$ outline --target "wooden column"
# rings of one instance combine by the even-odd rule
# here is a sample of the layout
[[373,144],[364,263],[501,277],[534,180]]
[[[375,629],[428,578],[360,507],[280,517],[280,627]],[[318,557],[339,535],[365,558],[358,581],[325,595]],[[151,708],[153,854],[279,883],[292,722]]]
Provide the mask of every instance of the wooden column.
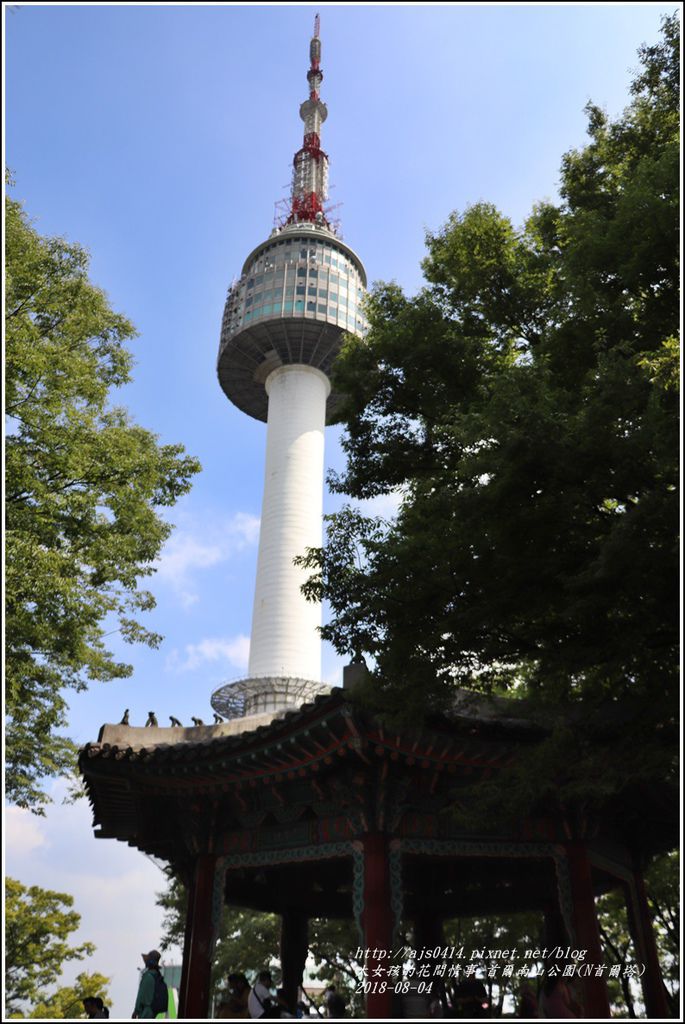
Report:
[[393,1019],[394,980],[386,975],[391,962],[390,957],[393,947],[394,917],[391,902],[389,847],[387,836],[381,833],[371,833],[363,836],[364,888],[364,906],[362,918],[365,950],[369,951],[365,963],[368,970],[364,981],[372,985],[372,990],[366,995],[366,1017],[376,1019]]
[[440,913],[437,908],[428,904],[425,909],[415,915],[414,922],[414,944],[417,949],[432,949],[445,946],[443,923]]
[[634,883],[625,885],[626,902],[629,925],[636,953],[636,959],[645,965],[645,971],[641,979],[642,988],[647,1017],[657,1019],[670,1019],[671,1013],[663,980],[649,906],[646,895],[642,873],[636,867],[632,873]]
[[290,1012],[295,1014],[298,998],[298,991],[302,984],[308,949],[308,919],[305,913],[296,908],[292,907],[284,910],[282,914],[281,925],[280,951],[282,975],[282,985],[284,996]]
[[185,994],[187,990],[189,958],[185,953],[190,950],[192,931],[192,917],[191,908],[194,902],[195,874],[191,876],[187,889],[188,895],[185,923],[181,977],[179,987],[177,1012],[182,1018],[183,1014],[182,1006]]
[[[566,843],[566,849],[572,900],[576,945],[578,949],[587,951],[585,962],[598,966],[603,964],[603,955],[595,904],[590,863],[585,843],[580,841]],[[603,977],[590,976],[579,978],[581,989],[585,1016],[591,1018],[610,1018],[611,1014],[606,981]]]
[[[424,908],[415,915],[413,923],[414,939],[413,945],[416,950],[441,948],[445,947],[444,923],[439,908],[426,896]],[[437,997],[440,1001],[444,1016],[448,1016],[448,1008],[445,980],[441,976],[433,979],[432,989],[430,995],[426,996],[425,1005],[427,1010],[431,1001]],[[429,961],[432,970],[436,966],[444,963],[444,959],[440,957]]]
[[547,948],[551,949],[557,946],[567,946],[570,939],[559,904],[551,901],[544,906],[544,944]]
[[212,918],[212,910],[216,862],[215,854],[200,854],[197,859],[189,895],[183,956],[182,979],[179,1000],[179,1018],[190,1019],[207,1019],[209,1015],[210,980],[214,925]]

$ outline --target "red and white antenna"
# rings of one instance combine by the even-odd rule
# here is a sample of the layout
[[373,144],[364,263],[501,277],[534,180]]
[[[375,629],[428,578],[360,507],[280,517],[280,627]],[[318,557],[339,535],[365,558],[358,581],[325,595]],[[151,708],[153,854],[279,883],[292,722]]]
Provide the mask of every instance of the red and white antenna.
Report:
[[329,226],[325,215],[324,206],[328,193],[328,156],[320,147],[320,129],[327,116],[327,107],[320,99],[320,87],[323,77],[320,65],[321,54],[320,19],[317,13],[314,24],[314,33],[310,42],[310,65],[307,75],[309,86],[309,98],[300,106],[300,115],[304,123],[304,136],[303,145],[294,155],[290,211],[287,223],[311,222],[325,227]]

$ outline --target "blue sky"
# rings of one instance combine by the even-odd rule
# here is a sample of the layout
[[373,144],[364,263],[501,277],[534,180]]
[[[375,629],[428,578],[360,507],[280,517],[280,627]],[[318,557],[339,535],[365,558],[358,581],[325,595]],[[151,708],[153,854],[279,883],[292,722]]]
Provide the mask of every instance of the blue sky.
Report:
[[[262,485],[265,427],[231,407],[216,383],[215,362],[225,291],[247,255],[273,227],[274,202],[287,196],[292,156],[301,143],[300,103],[306,96],[309,40],[316,11],[321,11],[323,97],[330,111],[321,139],[331,161],[331,192],[346,240],[363,258],[370,281],[395,279],[410,293],[420,287],[424,232],[439,228],[451,211],[487,199],[520,224],[536,200],[555,198],[562,153],[585,143],[585,104],[591,99],[615,116],[626,104],[639,44],[657,40],[661,17],[676,5],[634,3],[594,5],[145,5],[21,5],[6,16],[6,162],[17,180],[14,190],[42,234],[59,234],[84,245],[92,254],[91,277],[137,326],[135,381],[117,396],[138,422],[169,442],[182,442],[204,465],[191,493],[169,513],[176,527],[151,586],[159,603],[145,623],[167,637],[158,652],[123,646],[119,652],[136,667],[132,679],[97,685],[71,699],[71,735],[79,742],[93,740],[103,722],[118,721],[127,706],[136,725],[148,714],[208,717],[210,692],[223,680],[240,676],[246,664]],[[93,840],[87,806],[63,807],[57,801],[44,821],[12,809],[8,817],[7,870],[23,881],[73,892],[83,918],[82,935],[99,946],[88,967],[113,976],[114,1013],[131,1016],[139,952],[158,943],[159,916],[153,898],[162,881],[157,869],[132,849]],[[326,466],[341,467],[337,429],[328,429]],[[324,653],[324,678],[337,682],[341,664],[330,649]],[[325,497],[327,511],[339,500]]]

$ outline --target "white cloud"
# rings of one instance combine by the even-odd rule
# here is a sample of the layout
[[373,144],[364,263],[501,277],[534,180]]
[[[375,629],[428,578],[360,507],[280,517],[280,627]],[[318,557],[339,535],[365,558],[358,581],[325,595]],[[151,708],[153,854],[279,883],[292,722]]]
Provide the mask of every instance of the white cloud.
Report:
[[386,494],[382,494],[369,499],[357,500],[354,504],[365,514],[371,516],[377,516],[387,519],[392,519],[396,516],[404,496],[403,490],[395,490]]
[[177,672],[194,671],[202,665],[208,663],[227,663],[239,669],[246,669],[248,664],[250,640],[248,636],[241,634],[230,638],[204,638],[196,644],[189,644],[185,646],[183,656],[176,649],[172,652],[167,660],[167,667]]
[[197,602],[199,598],[194,585],[194,573],[208,569],[228,560],[233,555],[255,544],[259,535],[259,518],[247,513],[239,512],[226,521],[189,529],[177,529],[168,540],[156,564],[156,578],[171,587],[185,608]]
[[24,856],[29,854],[40,847],[48,845],[48,841],[41,827],[41,820],[27,810],[13,806],[6,808],[4,821],[5,829],[5,841],[8,847],[10,846],[17,855]]

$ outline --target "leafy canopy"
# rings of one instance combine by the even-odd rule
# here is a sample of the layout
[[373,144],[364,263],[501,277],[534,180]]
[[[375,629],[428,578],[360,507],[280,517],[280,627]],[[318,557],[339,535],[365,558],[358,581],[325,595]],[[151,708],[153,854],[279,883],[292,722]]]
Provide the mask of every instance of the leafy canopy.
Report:
[[[680,877],[678,852],[671,852],[656,859],[645,874],[645,886],[664,984],[664,988],[674,1020],[679,1018],[680,938],[679,918],[680,896]],[[611,963],[620,965],[640,960],[633,943],[626,911],[625,894],[620,890],[615,890],[600,897],[597,905],[600,934],[603,946]],[[616,1003],[621,1011],[625,1008],[630,1018],[640,1016],[641,990],[635,979],[621,975],[619,980],[608,980],[611,1003]],[[618,1016],[626,1016],[622,1011]]]
[[180,445],[161,445],[152,433],[132,423],[125,410],[108,405],[111,391],[130,380],[132,358],[124,343],[136,333],[128,320],[111,310],[105,294],[88,281],[88,256],[82,248],[58,238],[43,238],[33,229],[18,202],[6,198],[6,410],[9,418],[6,451],[6,536],[7,794],[17,804],[37,810],[47,801],[40,780],[70,768],[73,745],[55,731],[66,724],[64,688],[82,689],[88,680],[108,680],[129,675],[132,667],[116,660],[103,641],[110,632],[119,632],[125,641],[157,645],[161,638],[138,623],[138,614],[155,606],[151,593],[139,588],[139,580],[153,572],[153,563],[172,527],[158,514],[189,490],[191,477],[201,467]]
[[[5,999],[8,1016],[15,1014],[23,1016],[22,1004],[33,1004],[34,1008],[55,1008],[58,992],[51,996],[44,991],[57,981],[65,964],[72,959],[81,960],[93,953],[95,946],[88,942],[73,946],[69,944],[69,936],[80,927],[80,915],[72,909],[74,901],[70,895],[43,889],[37,886],[26,887],[8,876],[5,880]],[[86,976],[96,986],[98,991],[88,991],[83,994],[106,995],[107,979],[100,975]],[[39,1016],[56,1016],[50,1012]],[[62,995],[57,1002],[62,1005]]]
[[454,686],[594,704],[631,696],[653,724],[672,718],[677,677],[678,603],[677,545],[678,505],[678,28],[676,16],[665,19],[659,45],[642,47],[630,105],[615,122],[592,104],[587,107],[589,143],[563,157],[559,204],[539,203],[521,229],[484,201],[451,216],[442,230],[427,237],[426,286],[412,299],[395,284],[377,284],[368,299],[369,334],[363,339],[348,337],[336,367],[336,383],[347,396],[344,408],[346,472],[332,479],[334,489],[357,500],[399,491],[401,505],[394,521],[370,518],[351,506],[328,519],[327,546],[300,561],[314,571],[305,592],[331,602],[332,620],[322,631],[339,652],[370,656],[374,664],[372,700],[387,713],[410,718],[448,704]]
[[86,1018],[85,1010],[82,1004],[84,997],[101,997],[106,1005],[108,999],[107,988],[111,979],[97,973],[80,972],[77,976],[73,986],[63,986],[36,1004],[28,1015],[28,1019],[65,1019]]

